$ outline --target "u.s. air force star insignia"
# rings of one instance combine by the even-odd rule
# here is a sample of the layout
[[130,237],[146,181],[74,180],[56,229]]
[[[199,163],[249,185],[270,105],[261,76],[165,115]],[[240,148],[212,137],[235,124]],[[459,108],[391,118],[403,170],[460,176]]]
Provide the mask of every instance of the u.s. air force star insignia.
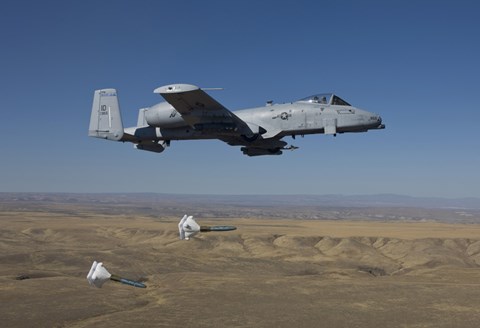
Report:
[[286,112],[282,112],[280,116],[281,119],[283,120],[287,120],[288,118],[288,113]]

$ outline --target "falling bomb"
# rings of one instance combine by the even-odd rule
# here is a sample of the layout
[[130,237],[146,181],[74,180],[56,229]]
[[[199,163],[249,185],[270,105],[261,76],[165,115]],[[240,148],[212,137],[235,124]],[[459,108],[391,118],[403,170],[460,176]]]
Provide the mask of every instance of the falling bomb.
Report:
[[223,231],[227,231],[236,230],[236,227],[232,226],[200,226],[193,218],[193,216],[184,215],[180,221],[178,225],[179,231],[179,236],[181,240],[188,240],[195,235],[200,232]]
[[146,288],[146,285],[140,282],[120,277],[120,276],[110,274],[106,268],[104,267],[102,262],[98,262],[94,261],[90,270],[87,275],[87,279],[90,285],[94,286],[100,289],[106,281],[110,280],[118,282],[132,286],[140,288]]

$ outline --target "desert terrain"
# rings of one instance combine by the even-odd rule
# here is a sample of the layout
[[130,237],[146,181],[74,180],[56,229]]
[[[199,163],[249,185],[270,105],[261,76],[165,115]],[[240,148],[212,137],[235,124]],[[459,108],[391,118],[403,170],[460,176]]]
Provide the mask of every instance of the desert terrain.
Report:
[[[3,327],[478,327],[480,320],[480,223],[450,223],[431,220],[400,220],[378,219],[297,219],[266,216],[257,208],[258,216],[204,215],[195,212],[197,222],[203,225],[236,225],[237,231],[202,233],[188,241],[178,240],[177,222],[184,213],[177,206],[156,215],[140,210],[127,210],[114,204],[91,205],[76,202],[16,203],[6,201],[0,204],[0,316]],[[145,282],[148,287],[144,290],[109,281],[100,289],[90,286],[85,277],[94,260],[101,261],[111,273]],[[471,215],[468,220],[479,220]]]

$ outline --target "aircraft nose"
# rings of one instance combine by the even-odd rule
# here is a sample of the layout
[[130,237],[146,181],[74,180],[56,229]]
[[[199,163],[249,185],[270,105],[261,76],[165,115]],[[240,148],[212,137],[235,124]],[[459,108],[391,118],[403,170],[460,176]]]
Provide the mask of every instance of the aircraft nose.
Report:
[[378,127],[376,128],[380,129],[384,129],[386,127],[384,126],[386,125],[382,124],[382,120],[381,116],[377,115],[377,119]]

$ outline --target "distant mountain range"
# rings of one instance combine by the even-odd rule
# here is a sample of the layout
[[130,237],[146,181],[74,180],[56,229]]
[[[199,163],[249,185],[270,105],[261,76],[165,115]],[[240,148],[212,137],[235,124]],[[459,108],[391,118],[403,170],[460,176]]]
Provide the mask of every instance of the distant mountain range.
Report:
[[476,198],[449,199],[443,198],[425,198],[386,194],[374,195],[354,195],[350,196],[340,195],[185,195],[150,193],[0,193],[0,214],[9,217],[9,213],[34,212],[54,213],[68,217],[93,217],[97,215],[114,216],[142,216],[154,219],[180,217],[187,213],[196,217],[216,219],[239,218],[265,219],[278,218],[316,220],[360,220],[393,221],[429,221],[463,223],[480,223],[480,199]]
[[97,203],[109,202],[118,203],[158,203],[162,204],[183,202],[191,204],[207,204],[212,205],[217,204],[226,206],[247,207],[327,207],[344,208],[353,207],[357,208],[366,207],[408,207],[434,209],[463,209],[480,210],[480,198],[457,198],[419,197],[391,194],[363,195],[209,195],[185,194],[139,193],[16,193],[2,192],[0,196],[0,201],[27,201],[73,202],[86,203],[90,202]]

